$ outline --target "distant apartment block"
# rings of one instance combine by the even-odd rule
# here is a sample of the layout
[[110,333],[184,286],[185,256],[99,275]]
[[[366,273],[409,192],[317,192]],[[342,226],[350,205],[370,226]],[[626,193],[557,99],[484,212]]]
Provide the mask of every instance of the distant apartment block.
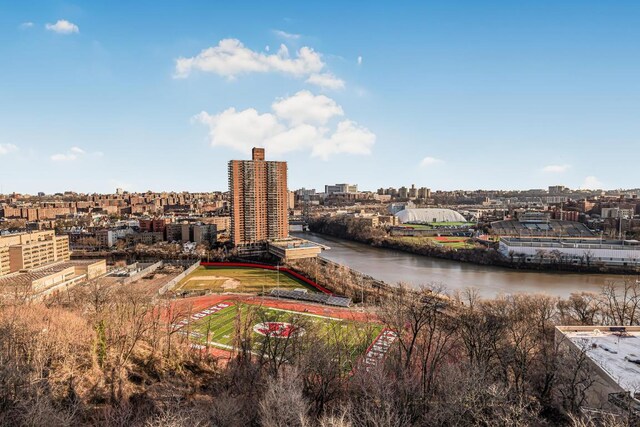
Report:
[[127,234],[125,238],[128,245],[135,244],[139,244],[151,245],[159,242],[164,241],[164,233],[160,232],[141,232],[137,233],[133,233]]
[[253,148],[251,161],[235,160],[230,161],[228,166],[231,207],[231,240],[236,245],[242,245],[266,241],[271,239],[284,238],[288,236],[288,214],[287,163],[278,161],[265,161],[265,153],[263,148]]
[[430,189],[425,187],[422,187],[418,189],[418,198],[423,199],[427,199],[431,198],[431,191]]
[[348,184],[344,183],[345,184],[325,185],[325,194],[330,195],[336,193],[357,193],[358,191],[357,185]]
[[22,270],[27,270],[39,267],[53,262],[62,261],[68,261],[70,258],[68,236],[56,236],[53,230],[30,233],[22,233],[0,236],[0,275],[2,275]]
[[295,209],[295,193],[292,191],[288,191],[287,195],[288,205],[288,209],[292,210]]
[[562,185],[556,185],[552,186],[548,186],[548,193],[551,195],[556,195],[565,193],[569,191],[569,189]]
[[634,214],[634,209],[629,208],[625,209],[617,207],[610,208],[601,208],[601,217],[604,218],[625,218],[623,219],[633,218]]
[[207,242],[212,243],[216,242],[217,232],[217,226],[214,224],[208,224],[183,222],[184,223],[174,223],[166,225],[166,240],[172,242],[180,242],[184,243],[188,242],[201,243]]
[[218,216],[214,217],[204,217],[200,219],[204,224],[208,224],[215,225],[217,229],[217,232],[221,232],[225,231],[230,230],[231,226],[231,217],[227,216]]
[[166,220],[162,218],[157,218],[153,219],[148,218],[144,219],[139,219],[139,227],[141,232],[159,232],[164,233],[166,225]]
[[105,247],[109,248],[114,246],[118,240],[127,238],[127,236],[134,233],[133,229],[126,227],[128,228],[110,229],[99,230],[95,232],[95,237],[97,244],[101,247]]

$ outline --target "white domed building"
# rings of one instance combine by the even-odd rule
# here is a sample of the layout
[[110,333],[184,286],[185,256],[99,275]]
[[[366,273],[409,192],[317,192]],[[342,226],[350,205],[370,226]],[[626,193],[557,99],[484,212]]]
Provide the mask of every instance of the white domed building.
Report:
[[459,213],[451,209],[429,208],[411,208],[402,210],[395,214],[401,224],[428,224],[441,222],[445,223],[460,222],[466,222],[466,219]]

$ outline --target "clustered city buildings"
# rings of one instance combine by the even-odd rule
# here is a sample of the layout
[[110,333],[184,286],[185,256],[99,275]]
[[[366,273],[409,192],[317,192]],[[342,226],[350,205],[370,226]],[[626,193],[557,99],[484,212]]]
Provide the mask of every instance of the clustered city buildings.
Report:
[[5,229],[30,231],[37,230],[55,229],[57,233],[67,235],[73,248],[85,247],[112,248],[119,240],[128,245],[143,244],[153,244],[163,241],[171,241],[215,244],[218,233],[223,233],[230,229],[230,222],[228,202],[222,192],[204,193],[155,193],[149,192],[140,194],[117,191],[114,195],[84,195],[71,192],[61,193],[50,196],[40,195],[36,197],[16,194],[11,195],[0,202],[0,226]]
[[[287,162],[266,161],[264,149],[257,148],[252,151],[252,160],[231,160],[228,168],[229,190],[205,193],[165,192],[130,193],[118,188],[114,194],[80,194],[69,192],[47,195],[40,193],[36,196],[13,194],[0,197],[0,228],[3,232],[55,230],[58,236],[68,238],[72,250],[117,249],[139,245],[154,245],[171,242],[187,245],[201,245],[211,248],[228,242],[238,247],[250,247],[270,241],[288,239],[290,226],[301,228],[311,216],[349,215],[371,227],[390,227],[394,235],[419,236],[433,232],[398,227],[411,209],[450,208],[462,215],[469,223],[469,233],[487,233],[502,238],[501,253],[512,258],[515,252],[528,262],[534,262],[542,251],[553,252],[562,251],[567,238],[587,239],[570,243],[592,252],[595,244],[625,245],[623,257],[609,256],[609,261],[627,263],[636,258],[633,240],[640,237],[640,211],[639,190],[605,191],[572,190],[561,185],[522,191],[433,191],[425,186],[409,186],[381,188],[375,191],[363,191],[354,183],[327,184],[322,191],[304,188],[289,192],[287,184]],[[557,242],[548,239],[566,239]]]

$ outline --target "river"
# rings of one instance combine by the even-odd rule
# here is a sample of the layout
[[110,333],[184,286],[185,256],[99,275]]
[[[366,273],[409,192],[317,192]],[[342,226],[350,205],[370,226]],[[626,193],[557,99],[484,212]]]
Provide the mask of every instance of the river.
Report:
[[586,291],[600,291],[602,285],[609,281],[622,281],[624,276],[597,274],[554,273],[514,270],[503,268],[465,263],[417,255],[390,249],[376,248],[360,243],[311,232],[295,232],[291,234],[332,248],[323,252],[321,257],[334,262],[342,264],[390,284],[395,284],[401,281],[414,286],[433,284],[442,284],[449,291],[461,290],[470,287],[477,288],[483,297],[492,297],[502,293],[545,293],[557,296],[566,297],[575,292]]

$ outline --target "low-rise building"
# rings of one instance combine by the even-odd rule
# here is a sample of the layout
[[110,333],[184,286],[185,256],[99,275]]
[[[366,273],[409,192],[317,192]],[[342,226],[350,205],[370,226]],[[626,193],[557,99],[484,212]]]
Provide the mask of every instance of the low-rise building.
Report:
[[278,257],[283,260],[290,260],[306,258],[313,258],[320,254],[323,249],[327,249],[327,247],[314,242],[296,238],[287,238],[283,239],[277,239],[268,242],[268,252],[273,255]]
[[40,267],[29,271],[16,272],[0,277],[0,294],[5,295],[12,295],[24,298],[41,298],[65,289],[79,283],[94,279],[103,275],[107,272],[106,262],[103,258],[102,260],[70,261],[59,262]]
[[557,347],[566,351],[568,363],[560,364],[561,368],[570,371],[564,373],[578,381],[585,398],[583,410],[605,411],[616,414],[628,414],[636,417],[640,416],[640,326],[557,326],[555,333]]
[[164,234],[161,232],[139,232],[137,233],[131,233],[126,236],[126,241],[128,245],[143,244],[148,245],[152,245],[164,241]]
[[[30,233],[18,233],[0,236],[0,256],[0,274],[5,274],[22,270],[33,269],[52,262],[69,260],[70,256],[69,249],[69,241],[67,236],[56,236],[53,230]],[[7,263],[7,258],[9,267],[8,272],[6,267]]]
[[500,237],[499,250],[505,257],[516,258],[528,263],[558,263],[588,265],[599,264],[609,266],[640,266],[640,242],[633,240],[604,240],[593,238],[536,238]]

